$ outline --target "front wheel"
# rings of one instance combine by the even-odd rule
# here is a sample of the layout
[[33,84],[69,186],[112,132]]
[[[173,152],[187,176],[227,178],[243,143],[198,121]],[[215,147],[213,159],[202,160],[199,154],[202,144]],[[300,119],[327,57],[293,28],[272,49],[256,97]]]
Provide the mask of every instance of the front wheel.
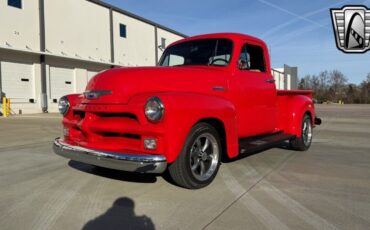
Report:
[[311,117],[307,114],[305,114],[302,121],[301,128],[301,137],[291,140],[290,144],[293,149],[301,151],[305,151],[308,150],[311,144],[313,135],[312,121]]
[[169,166],[169,172],[174,182],[180,186],[190,189],[198,189],[209,185],[215,177],[218,171],[220,164],[220,159],[222,152],[222,150],[219,136],[215,128],[206,123],[199,123],[192,128],[188,136],[182,151],[175,162]]

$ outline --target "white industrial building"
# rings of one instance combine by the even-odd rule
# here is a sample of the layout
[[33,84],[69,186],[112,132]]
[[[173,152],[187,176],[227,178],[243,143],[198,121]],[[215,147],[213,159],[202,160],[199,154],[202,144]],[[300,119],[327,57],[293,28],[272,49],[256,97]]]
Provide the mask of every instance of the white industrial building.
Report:
[[13,112],[35,113],[44,111],[57,112],[57,101],[62,95],[82,92],[90,78],[99,71],[116,66],[154,66],[158,61],[165,45],[185,37],[185,35],[98,0],[1,0],[0,5],[0,89],[10,99]]
[[[67,94],[83,92],[88,81],[92,77],[99,71],[116,66],[154,66],[161,56],[165,46],[186,36],[180,33],[116,7],[97,0],[0,0],[0,92],[5,94],[11,101],[11,108],[13,113],[24,113],[57,112],[57,102],[60,97]],[[284,66],[284,68],[272,70],[278,89],[297,89],[297,67]]]
[[298,88],[298,68],[296,67],[291,67],[285,64],[283,68],[272,68],[272,74],[274,78],[276,86],[277,89],[284,90],[297,90]]

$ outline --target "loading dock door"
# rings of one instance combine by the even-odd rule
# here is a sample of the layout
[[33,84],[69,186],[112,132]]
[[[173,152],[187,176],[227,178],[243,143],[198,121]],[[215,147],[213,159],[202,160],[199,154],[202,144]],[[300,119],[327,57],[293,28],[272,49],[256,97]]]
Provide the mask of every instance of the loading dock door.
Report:
[[53,67],[52,66],[49,68],[50,88],[50,98],[52,102],[57,103],[57,102],[61,97],[65,95],[74,93],[74,69],[69,68]]
[[30,102],[31,99],[34,100],[34,69],[33,64],[28,64],[13,62],[1,62],[2,91],[6,94],[7,97],[11,99],[12,102]]
[[91,79],[92,78],[99,72],[93,71],[87,71],[87,81],[89,82]]

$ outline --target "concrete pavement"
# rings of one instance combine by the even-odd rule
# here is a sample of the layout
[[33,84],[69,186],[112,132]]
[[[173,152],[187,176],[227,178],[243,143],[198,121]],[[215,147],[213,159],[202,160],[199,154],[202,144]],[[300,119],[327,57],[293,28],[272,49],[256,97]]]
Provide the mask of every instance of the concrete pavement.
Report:
[[223,164],[213,184],[201,190],[186,190],[171,184],[167,176],[140,175],[111,170],[99,169],[92,166],[70,161],[55,155],[50,148],[54,138],[61,135],[60,116],[55,114],[25,116],[0,119],[0,229],[102,229],[179,229],[368,229],[370,225],[370,106],[344,105],[318,105],[318,113],[323,119],[323,125],[315,129],[314,142],[308,152],[297,152],[280,148],[271,149],[236,161]]

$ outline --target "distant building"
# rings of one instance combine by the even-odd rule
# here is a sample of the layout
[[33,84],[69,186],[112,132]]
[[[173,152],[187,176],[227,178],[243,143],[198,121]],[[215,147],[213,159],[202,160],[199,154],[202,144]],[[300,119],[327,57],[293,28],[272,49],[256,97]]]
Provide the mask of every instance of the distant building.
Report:
[[99,71],[116,66],[154,66],[158,61],[166,45],[185,37],[185,35],[111,5],[95,0],[9,0],[0,2],[0,92],[4,92],[11,100],[13,109],[16,113],[21,108],[25,114],[45,111],[56,112],[58,99],[66,94],[83,92],[88,80]]
[[276,87],[277,89],[286,90],[294,90],[298,89],[298,68],[296,67],[291,67],[285,64],[283,68],[272,68],[272,74],[275,80]]

